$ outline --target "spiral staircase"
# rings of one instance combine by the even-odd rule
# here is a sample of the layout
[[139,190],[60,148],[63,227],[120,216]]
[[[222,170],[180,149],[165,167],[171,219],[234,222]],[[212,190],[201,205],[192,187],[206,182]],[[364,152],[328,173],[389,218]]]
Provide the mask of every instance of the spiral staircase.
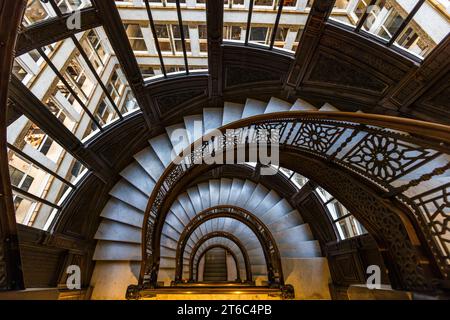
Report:
[[[150,196],[156,183],[172,160],[174,152],[179,153],[195,141],[212,130],[239,120],[263,114],[294,111],[329,111],[336,112],[340,110],[327,103],[319,109],[299,98],[294,104],[272,97],[269,102],[248,99],[244,105],[229,102],[225,102],[224,108],[205,108],[202,114],[184,117],[184,122],[166,128],[166,133],[151,139],[148,147],[134,156],[135,161],[120,173],[122,177],[109,193],[111,197],[101,214],[102,220],[95,237],[98,241],[93,259],[100,262],[117,263],[141,261],[141,236],[144,214]],[[168,285],[174,278],[176,244],[183,229],[193,216],[203,210],[214,205],[225,204],[237,205],[257,215],[270,229],[277,242],[282,258],[304,258],[321,257],[319,244],[313,238],[308,224],[304,224],[300,213],[289,205],[288,201],[279,196],[275,191],[247,180],[232,179],[219,179],[203,183],[189,189],[174,202],[165,222],[161,240],[161,260],[158,280]],[[254,279],[266,280],[266,273],[262,251],[258,246],[254,235],[242,228],[240,235],[238,221],[232,221],[228,226],[248,247]],[[188,256],[195,240],[214,228],[211,221],[195,231],[186,249],[184,262],[183,277],[187,277]],[[186,129],[187,139],[175,139],[173,134],[176,129]],[[219,219],[218,223],[224,223],[226,219]],[[199,128],[198,123],[202,124],[201,131],[195,129]]]

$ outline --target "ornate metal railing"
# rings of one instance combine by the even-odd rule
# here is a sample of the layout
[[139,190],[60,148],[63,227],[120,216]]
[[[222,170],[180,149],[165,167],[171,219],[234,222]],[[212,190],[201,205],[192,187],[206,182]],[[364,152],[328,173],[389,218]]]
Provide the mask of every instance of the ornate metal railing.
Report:
[[[194,148],[185,150],[177,163],[172,163],[166,170],[156,185],[149,202],[146,212],[143,229],[143,258],[140,283],[156,282],[158,256],[152,256],[158,252],[159,243],[155,243],[155,231],[166,216],[161,207],[175,185],[195,166],[199,159],[204,159],[216,156],[229,149],[258,147],[262,142],[279,143],[281,148],[290,148],[326,161],[346,170],[371,184],[382,193],[385,198],[399,200],[409,208],[418,224],[439,267],[443,278],[447,278],[449,274],[450,256],[450,229],[449,222],[450,200],[450,127],[408,119],[385,116],[342,112],[292,112],[258,116],[233,123],[220,129],[220,136],[214,132],[203,137],[202,142],[193,144]],[[278,134],[262,137],[258,134],[267,128]],[[274,141],[273,136],[278,136],[279,141]]]

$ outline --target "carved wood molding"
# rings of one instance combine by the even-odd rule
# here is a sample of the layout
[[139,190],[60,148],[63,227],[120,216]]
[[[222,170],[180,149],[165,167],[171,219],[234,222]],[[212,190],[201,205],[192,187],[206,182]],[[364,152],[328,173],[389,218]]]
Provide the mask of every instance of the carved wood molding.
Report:
[[[437,111],[448,116],[449,96],[442,91],[448,88],[450,65],[450,35],[448,35],[423,62],[419,68],[415,68],[393,88],[389,95],[385,96],[383,100],[380,101],[380,105],[398,109],[404,114],[415,113],[423,113],[430,117]],[[426,100],[439,95],[444,95],[443,104],[437,101],[429,103]]]
[[304,77],[310,62],[315,52],[325,27],[325,24],[334,6],[335,0],[315,0],[312,5],[311,10],[306,23],[303,34],[300,40],[300,44],[295,55],[295,60],[291,66],[286,83],[286,88],[289,90],[296,90],[300,85]]

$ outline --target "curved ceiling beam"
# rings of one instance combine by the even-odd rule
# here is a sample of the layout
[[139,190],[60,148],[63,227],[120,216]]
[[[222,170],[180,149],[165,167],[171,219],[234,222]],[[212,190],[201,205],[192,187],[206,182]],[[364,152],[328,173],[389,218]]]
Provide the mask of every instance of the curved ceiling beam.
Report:
[[176,254],[176,264],[175,281],[179,283],[182,279],[183,269],[183,258],[186,245],[192,234],[198,227],[207,221],[219,218],[228,218],[240,221],[250,228],[258,239],[263,250],[267,267],[268,276],[270,283],[283,285],[284,281],[281,264],[281,258],[275,241],[270,231],[256,216],[244,209],[233,206],[216,206],[203,211],[196,215],[185,228],[179,239]]
[[[233,257],[233,258],[237,272],[237,277],[236,282],[240,282],[241,281],[240,276],[240,270],[239,263],[237,257],[233,251],[229,248],[226,246],[218,244],[214,244],[210,246],[209,246],[204,250],[201,252],[196,265],[195,267],[196,271],[196,280],[198,283],[199,275],[199,264],[201,260],[206,254],[206,253],[212,249],[219,248],[223,249],[224,250]],[[190,282],[194,281],[193,273],[194,265],[194,258],[195,257],[191,256],[190,265],[190,276],[189,280]]]

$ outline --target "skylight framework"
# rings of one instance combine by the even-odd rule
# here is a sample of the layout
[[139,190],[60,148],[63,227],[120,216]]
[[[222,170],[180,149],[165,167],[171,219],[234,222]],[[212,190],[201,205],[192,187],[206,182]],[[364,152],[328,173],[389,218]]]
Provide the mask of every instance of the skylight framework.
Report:
[[10,176],[13,190],[13,198],[16,211],[17,222],[35,228],[48,230],[69,193],[76,189],[76,185],[88,171],[83,164],[26,117],[22,116],[8,128],[8,156]]
[[62,14],[70,14],[76,10],[79,10],[93,6],[90,0],[54,0],[50,1],[34,0],[28,0],[26,9],[23,21],[23,24],[28,27],[45,21],[58,16],[58,12]]
[[[192,70],[207,69],[207,50],[206,13],[205,3],[197,2],[194,7],[188,7],[186,1],[158,1],[145,0],[141,1],[116,1],[117,8],[123,14],[122,18],[126,32],[132,48],[141,70],[144,80],[156,79],[176,75],[189,74]],[[136,20],[137,15],[143,19]]]
[[350,0],[340,1],[338,0],[330,19],[334,21],[348,25],[355,32],[369,37],[384,44],[389,47],[405,50],[411,55],[420,58],[424,58],[448,35],[450,28],[450,16],[449,9],[436,0]]

